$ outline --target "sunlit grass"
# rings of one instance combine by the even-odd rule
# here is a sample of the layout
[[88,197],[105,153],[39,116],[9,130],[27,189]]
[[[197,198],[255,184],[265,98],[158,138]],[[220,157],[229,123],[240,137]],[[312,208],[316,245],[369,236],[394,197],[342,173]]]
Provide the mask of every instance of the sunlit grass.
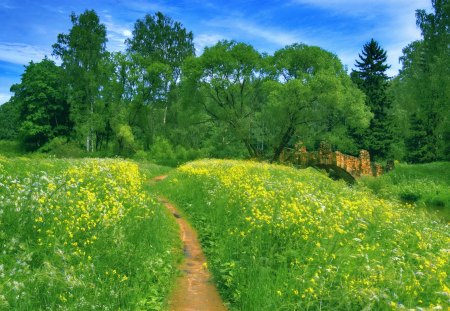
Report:
[[312,169],[300,170],[258,163],[237,161],[203,160],[183,165],[162,184],[160,191],[177,202],[199,231],[201,241],[208,257],[209,264],[223,297],[231,304],[233,310],[384,310],[408,308],[445,309],[449,307],[450,233],[449,226],[433,220],[426,214],[412,206],[378,198],[369,191],[349,187],[342,182],[337,182]]
[[[175,223],[162,207],[144,191],[143,184],[145,180],[134,163],[121,160],[53,160],[17,158],[4,158],[0,159],[0,243],[2,251],[0,255],[0,309],[25,310],[111,310],[126,309],[159,310],[165,305],[176,270],[175,266],[179,257],[179,242]],[[148,170],[145,175],[153,175]]]
[[398,164],[394,170],[377,178],[372,178],[368,177],[361,180],[361,183],[372,190],[378,195],[385,198],[395,198],[401,201],[410,203],[426,209],[431,212],[435,213],[445,221],[450,222],[450,162],[436,162],[425,164]]

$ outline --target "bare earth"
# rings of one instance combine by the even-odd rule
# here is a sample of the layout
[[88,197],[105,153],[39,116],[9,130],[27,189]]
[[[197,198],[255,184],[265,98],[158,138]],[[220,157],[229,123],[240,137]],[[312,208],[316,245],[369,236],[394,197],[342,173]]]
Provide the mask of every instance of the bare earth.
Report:
[[[177,209],[169,202],[164,198],[160,198],[160,202],[164,204],[165,206],[175,217],[180,229],[180,233],[184,248],[185,259],[180,269],[184,273],[178,278],[176,286],[169,303],[171,311],[225,311],[227,310],[222,301],[215,286],[211,280],[211,276],[207,268],[206,259],[203,253],[196,233],[186,220],[183,219]],[[159,176],[153,180],[157,181],[164,179],[166,176]]]

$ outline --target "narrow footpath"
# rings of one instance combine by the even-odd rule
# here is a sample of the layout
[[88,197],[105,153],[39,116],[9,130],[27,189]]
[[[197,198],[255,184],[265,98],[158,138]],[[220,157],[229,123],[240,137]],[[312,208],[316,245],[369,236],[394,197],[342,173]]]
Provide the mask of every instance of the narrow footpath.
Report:
[[[171,311],[225,311],[227,310],[214,284],[212,283],[211,276],[207,268],[206,261],[195,231],[186,220],[182,218],[179,212],[174,205],[164,198],[159,198],[159,200],[171,213],[175,217],[180,229],[180,234],[183,245],[185,259],[180,268],[182,275],[178,279],[170,300],[169,305]],[[164,179],[168,176],[157,176],[153,181],[159,181]]]

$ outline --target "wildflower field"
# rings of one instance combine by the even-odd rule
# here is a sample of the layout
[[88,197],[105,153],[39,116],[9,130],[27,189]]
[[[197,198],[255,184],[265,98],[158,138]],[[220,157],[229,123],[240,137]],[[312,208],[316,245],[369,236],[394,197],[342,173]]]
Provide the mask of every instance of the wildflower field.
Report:
[[160,310],[164,307],[176,273],[176,265],[181,256],[177,228],[170,215],[148,195],[143,186],[144,179],[136,163],[120,160],[71,160],[8,158],[0,157],[0,310]]
[[300,170],[286,167],[243,161],[203,160],[185,164],[159,185],[159,191],[176,202],[199,231],[200,238],[208,259],[208,264],[222,295],[232,310],[393,310],[400,309],[427,310],[448,310],[450,303],[450,234],[449,225],[410,205],[376,197],[371,191],[330,180],[326,175],[312,169]]
[[435,162],[423,164],[397,164],[394,170],[377,178],[371,177],[362,178],[361,182],[379,196],[386,198],[396,198],[405,202],[415,203],[418,207],[425,208],[450,222],[450,162]]

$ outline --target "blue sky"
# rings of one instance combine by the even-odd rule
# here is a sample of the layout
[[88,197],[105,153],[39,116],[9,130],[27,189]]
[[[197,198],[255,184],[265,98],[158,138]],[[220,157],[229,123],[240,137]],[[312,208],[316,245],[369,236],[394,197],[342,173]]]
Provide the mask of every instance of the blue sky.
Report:
[[338,55],[344,64],[352,68],[356,59],[364,44],[373,37],[388,53],[389,75],[396,75],[400,66],[398,61],[402,48],[412,41],[420,38],[420,33],[415,24],[415,9],[425,9],[431,12],[431,0],[293,0],[277,1],[213,0],[171,1],[117,0],[85,0],[71,1],[42,0],[38,1],[22,0],[0,0],[0,104],[6,102],[10,96],[9,89],[12,84],[19,82],[25,65],[32,61],[39,61],[46,55],[51,56],[51,45],[56,42],[58,33],[67,33],[71,26],[69,15],[73,12],[80,14],[86,9],[94,9],[108,29],[108,51],[124,50],[124,40],[131,35],[135,21],[145,16],[160,11],[183,24],[187,29],[193,32],[197,53],[201,53],[204,47],[211,45],[222,39],[233,39],[251,44],[261,52],[271,53],[289,44],[297,42],[319,46]]

